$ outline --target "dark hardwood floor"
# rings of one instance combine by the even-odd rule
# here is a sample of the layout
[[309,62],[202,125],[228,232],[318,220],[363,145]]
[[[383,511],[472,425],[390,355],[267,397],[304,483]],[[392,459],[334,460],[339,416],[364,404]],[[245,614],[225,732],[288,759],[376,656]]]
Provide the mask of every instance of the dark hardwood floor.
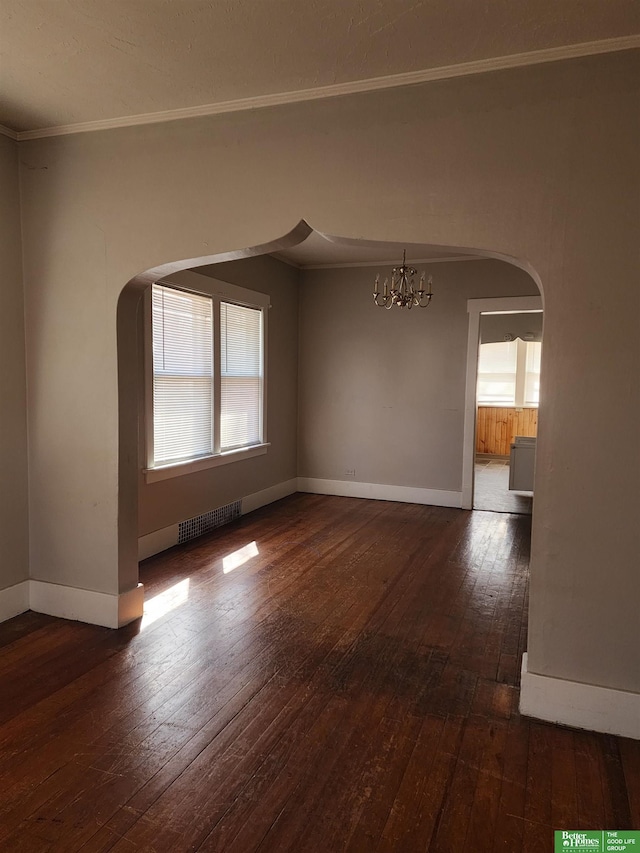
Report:
[[525,647],[529,532],[529,517],[297,494],[192,543],[151,559],[140,567],[150,611],[145,620],[117,632],[28,613],[0,626],[0,851],[238,851],[369,851],[551,852],[554,829],[640,829],[640,743],[522,719],[518,712],[519,665]]

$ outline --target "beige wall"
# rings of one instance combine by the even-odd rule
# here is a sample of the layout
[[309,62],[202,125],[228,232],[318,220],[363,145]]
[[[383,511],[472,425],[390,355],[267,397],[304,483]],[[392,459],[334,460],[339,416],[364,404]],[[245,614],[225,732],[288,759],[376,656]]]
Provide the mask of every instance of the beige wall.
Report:
[[0,469],[2,473],[2,485],[0,489],[0,590],[28,578],[27,434],[26,423],[24,304],[22,280],[22,258],[17,144],[0,135],[0,274],[2,301],[0,313]]
[[[435,295],[429,309],[385,310],[375,306],[372,299],[373,281],[378,268],[307,270],[302,274],[300,294],[300,352],[299,475],[307,477],[409,486],[428,489],[460,491],[462,487],[462,462],[468,322],[467,299],[539,293],[530,275],[512,265],[493,260],[418,265],[433,274]],[[381,278],[392,273],[390,269],[381,271]]]
[[[198,268],[196,272],[270,295],[271,305],[268,316],[267,385],[268,400],[267,415],[267,434],[270,445],[266,455],[147,485],[141,473],[139,484],[139,534],[142,535],[198,515],[243,497],[296,477],[297,438],[296,433],[297,401],[298,290],[297,285],[298,270],[266,256]],[[207,290],[205,277],[202,286],[203,292]]]
[[[545,302],[544,415],[540,423],[531,571],[529,668],[533,672],[640,692],[640,647],[637,641],[637,603],[640,598],[638,494],[639,352],[637,90],[640,74],[637,52],[627,52],[330,100],[149,126],[30,141],[21,147],[29,167],[22,174],[29,382],[32,569],[35,577],[109,592],[127,587],[134,574],[130,546],[118,553],[118,512],[137,491],[136,436],[120,435],[122,467],[118,474],[117,298],[125,283],[152,266],[255,246],[278,238],[304,217],[318,230],[350,237],[450,245],[513,256],[536,271],[543,284]],[[591,419],[585,425],[576,402],[591,401]],[[612,410],[616,412],[616,446],[610,444]]]

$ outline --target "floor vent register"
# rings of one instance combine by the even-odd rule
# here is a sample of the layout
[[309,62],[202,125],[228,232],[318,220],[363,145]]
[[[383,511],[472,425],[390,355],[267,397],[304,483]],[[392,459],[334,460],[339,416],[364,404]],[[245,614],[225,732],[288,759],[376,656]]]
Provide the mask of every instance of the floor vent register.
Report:
[[239,500],[229,504],[188,520],[179,523],[178,538],[178,544],[189,541],[240,517],[241,513],[241,501]]

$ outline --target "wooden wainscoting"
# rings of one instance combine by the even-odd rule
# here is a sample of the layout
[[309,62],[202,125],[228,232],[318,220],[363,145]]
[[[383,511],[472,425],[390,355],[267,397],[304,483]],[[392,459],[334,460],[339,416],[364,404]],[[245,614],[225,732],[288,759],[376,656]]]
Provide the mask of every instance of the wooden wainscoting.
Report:
[[510,454],[510,446],[516,435],[527,436],[537,436],[538,408],[532,408],[516,409],[512,407],[499,407],[479,406],[477,412],[476,453],[506,456]]

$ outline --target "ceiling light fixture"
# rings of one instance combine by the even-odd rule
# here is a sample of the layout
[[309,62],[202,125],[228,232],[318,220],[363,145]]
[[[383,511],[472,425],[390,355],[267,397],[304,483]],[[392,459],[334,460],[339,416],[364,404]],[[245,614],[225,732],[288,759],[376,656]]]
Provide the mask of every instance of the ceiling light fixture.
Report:
[[418,289],[415,288],[414,281],[417,272],[415,268],[406,265],[406,250],[403,250],[403,261],[401,266],[393,268],[390,288],[388,278],[385,278],[382,293],[380,293],[379,284],[380,275],[376,275],[373,296],[375,304],[379,307],[390,309],[394,304],[401,308],[406,307],[410,310],[413,306],[428,307],[432,298],[432,278],[430,274],[426,282],[428,289],[425,289],[425,273],[422,272]]

